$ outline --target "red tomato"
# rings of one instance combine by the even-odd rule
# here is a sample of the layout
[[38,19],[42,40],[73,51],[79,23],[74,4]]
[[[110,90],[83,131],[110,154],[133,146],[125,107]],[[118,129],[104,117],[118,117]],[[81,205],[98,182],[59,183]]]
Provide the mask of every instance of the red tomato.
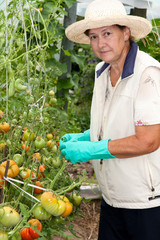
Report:
[[33,240],[32,235],[31,237],[29,229],[31,228],[24,228],[20,233],[23,240]]
[[27,147],[24,143],[21,147],[24,151],[24,148],[26,153],[29,149],[29,146],[27,144]]
[[[43,192],[43,190],[41,189],[35,188],[34,191],[34,193],[39,194]],[[41,181],[36,181],[35,185],[39,187],[42,187],[43,189],[43,185],[39,182]]]
[[44,166],[43,164],[39,166],[39,170],[41,175],[44,177],[45,177],[44,173],[45,169],[45,164]]
[[[36,225],[36,227],[41,233],[42,229],[42,225],[41,222],[37,219],[32,219],[27,222],[32,226],[35,225]],[[40,235],[34,230],[33,231],[32,227],[30,227],[29,230],[30,234],[33,239],[37,239]]]

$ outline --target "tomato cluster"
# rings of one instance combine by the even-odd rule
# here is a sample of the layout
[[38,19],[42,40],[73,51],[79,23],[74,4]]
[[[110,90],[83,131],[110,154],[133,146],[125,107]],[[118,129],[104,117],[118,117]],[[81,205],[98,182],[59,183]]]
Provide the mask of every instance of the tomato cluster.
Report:
[[[3,187],[5,197],[5,191],[7,191],[6,197],[9,204],[0,208],[0,223],[3,227],[15,229],[19,226],[16,232],[10,237],[9,232],[0,232],[0,239],[23,240],[31,240],[39,238],[42,233],[43,237],[42,225],[40,221],[42,221],[44,226],[50,223],[54,225],[55,228],[59,229],[59,225],[62,226],[62,222],[64,223],[70,215],[74,213],[81,202],[82,198],[73,193],[69,193],[68,189],[73,191],[75,182],[68,173],[66,166],[67,162],[65,159],[59,157],[59,136],[56,130],[44,132],[40,134],[28,124],[27,127],[20,127],[15,120],[14,124],[10,126],[9,132],[0,132],[2,139],[0,143],[0,156],[1,160],[0,165],[0,187]],[[21,209],[19,203],[24,206],[27,205],[27,210],[21,213]],[[31,202],[32,196],[40,202],[35,205]],[[6,116],[0,112],[0,121]],[[15,178],[14,186],[13,187],[11,179]],[[28,210],[30,212],[26,218],[24,217]],[[5,177],[11,178],[9,183]],[[27,222],[28,217],[32,217],[32,219]],[[13,202],[17,199],[17,204],[13,204]],[[29,194],[30,199],[26,197]]]

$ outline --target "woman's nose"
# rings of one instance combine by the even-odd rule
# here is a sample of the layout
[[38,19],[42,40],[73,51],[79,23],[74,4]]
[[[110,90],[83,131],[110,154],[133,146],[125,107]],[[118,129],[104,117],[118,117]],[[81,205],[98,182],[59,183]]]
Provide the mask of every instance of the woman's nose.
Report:
[[101,37],[98,38],[98,45],[100,48],[104,46],[106,43],[105,39],[101,36]]

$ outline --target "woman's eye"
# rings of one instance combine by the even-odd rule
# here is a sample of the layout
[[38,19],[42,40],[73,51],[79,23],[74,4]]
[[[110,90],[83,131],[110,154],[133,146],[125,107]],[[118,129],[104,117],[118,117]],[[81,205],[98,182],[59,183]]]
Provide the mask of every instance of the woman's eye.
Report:
[[110,32],[107,32],[103,35],[108,36],[110,35]]
[[92,35],[94,36],[90,36],[91,41],[92,40],[96,39],[96,36]]

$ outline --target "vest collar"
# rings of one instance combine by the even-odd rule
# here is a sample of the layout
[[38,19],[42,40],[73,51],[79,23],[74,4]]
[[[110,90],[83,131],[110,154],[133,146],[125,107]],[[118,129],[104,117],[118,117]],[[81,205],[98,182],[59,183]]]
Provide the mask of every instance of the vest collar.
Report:
[[[131,47],[128,53],[125,61],[123,70],[122,75],[122,79],[123,79],[133,74],[134,70],[135,59],[137,54],[138,46],[135,42],[131,41]],[[109,65],[109,64],[105,62],[100,69],[96,71],[97,77],[98,78]]]

